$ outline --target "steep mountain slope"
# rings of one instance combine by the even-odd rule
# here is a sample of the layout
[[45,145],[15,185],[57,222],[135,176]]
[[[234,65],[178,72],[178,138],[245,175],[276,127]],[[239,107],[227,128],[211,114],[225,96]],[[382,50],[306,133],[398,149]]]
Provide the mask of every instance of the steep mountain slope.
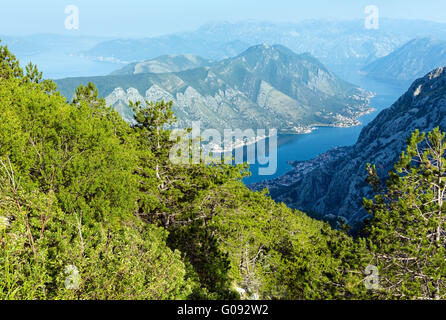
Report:
[[431,70],[446,65],[446,41],[434,40],[430,38],[413,39],[400,48],[388,55],[379,59],[362,69],[369,76],[379,80],[405,82],[411,82],[424,75]]
[[104,42],[85,52],[86,56],[103,57],[114,57],[122,60],[131,61],[148,59],[167,54],[196,54],[209,59],[221,59],[239,54],[249,46],[260,43],[275,44],[281,44],[299,53],[308,52],[320,60],[331,69],[336,65],[364,65],[390,53],[411,39],[418,37],[433,36],[446,40],[446,29],[444,24],[422,21],[386,19],[382,17],[378,30],[366,30],[363,19],[347,21],[329,20],[308,20],[292,24],[284,24],[252,21],[231,23],[225,22],[208,23],[196,31],[152,38],[138,39],[123,39]]
[[285,132],[306,132],[314,125],[348,126],[357,124],[356,118],[370,110],[369,101],[370,94],[340,79],[324,67],[319,61],[307,54],[299,55],[282,46],[259,45],[250,48],[239,56],[216,63],[209,67],[203,67],[174,73],[123,75],[87,78],[70,78],[57,81],[59,88],[64,95],[70,98],[79,84],[85,84],[90,81],[94,82],[98,87],[100,94],[106,98],[108,104],[119,110],[127,120],[131,120],[131,113],[127,105],[129,101],[157,101],[161,100],[174,101],[174,110],[181,126],[188,126],[193,121],[201,121],[203,127],[220,129],[231,128],[276,128]]
[[428,131],[439,125],[443,132],[446,128],[446,68],[438,68],[422,78],[415,81],[406,93],[389,108],[381,112],[376,119],[363,129],[357,143],[353,146],[334,149],[310,161],[299,162],[293,163],[293,170],[284,176],[277,179],[253,185],[253,189],[262,189],[268,187],[275,200],[284,202],[292,207],[297,208],[332,221],[340,217],[354,225],[367,215],[362,208],[362,200],[364,196],[371,197],[372,193],[366,181],[366,163],[376,164],[379,176],[385,177],[405,148],[406,140],[414,130]]
[[163,73],[178,72],[196,68],[205,66],[209,66],[214,61],[205,59],[195,55],[165,55],[157,58],[141,62],[137,62],[127,65],[122,68],[111,73],[111,75],[130,75],[144,73]]

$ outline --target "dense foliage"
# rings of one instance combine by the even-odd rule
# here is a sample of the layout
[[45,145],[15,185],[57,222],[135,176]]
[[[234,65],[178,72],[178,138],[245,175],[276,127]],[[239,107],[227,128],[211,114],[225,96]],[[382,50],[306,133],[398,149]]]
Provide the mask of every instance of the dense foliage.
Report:
[[[366,266],[377,259],[379,267],[386,268],[379,255],[380,250],[396,250],[381,245],[383,231],[389,233],[381,223],[387,202],[368,202],[367,206],[376,214],[375,229],[371,229],[369,241],[351,238],[345,231],[332,230],[328,224],[311,219],[303,213],[274,202],[263,192],[251,192],[240,180],[249,173],[246,166],[207,165],[203,163],[173,164],[168,157],[174,143],[169,128],[175,120],[169,103],[162,102],[132,105],[135,119],[132,124],[126,122],[100,98],[94,84],[79,87],[73,100],[69,102],[57,91],[52,81],[44,80],[36,67],[30,64],[24,72],[8,49],[0,46],[0,299],[320,299],[354,299],[378,297],[381,291],[369,291],[364,284]],[[436,242],[435,259],[426,274],[438,280],[444,274],[440,261],[445,249]],[[390,290],[385,293],[394,296]]]
[[416,132],[409,138],[407,151],[402,154],[399,162],[395,166],[396,171],[390,173],[390,177],[385,183],[385,189],[381,188],[382,184],[378,178],[374,167],[370,166],[370,181],[377,190],[378,194],[374,200],[365,200],[365,206],[374,216],[367,230],[370,246],[374,255],[374,259],[380,271],[381,285],[380,295],[384,298],[415,299],[446,299],[446,217],[444,205],[446,186],[446,161],[445,156],[446,144],[445,135],[437,128],[427,135]]

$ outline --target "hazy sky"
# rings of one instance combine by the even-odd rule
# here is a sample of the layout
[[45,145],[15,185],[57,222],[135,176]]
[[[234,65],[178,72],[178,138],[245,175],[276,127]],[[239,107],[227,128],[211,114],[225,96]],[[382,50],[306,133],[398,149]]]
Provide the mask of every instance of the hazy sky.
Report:
[[[132,37],[151,36],[180,31],[194,30],[204,23],[211,21],[238,21],[247,19],[280,22],[293,22],[310,18],[325,18],[352,19],[365,17],[364,8],[369,5],[378,5],[382,17],[418,19],[446,22],[446,1],[442,0],[306,0],[165,0],[158,1],[146,0],[15,0],[13,1],[2,1],[0,12],[0,34],[11,35],[41,33],[67,33],[89,35]],[[79,30],[66,31],[65,26],[65,20],[67,16],[64,11],[67,5],[76,5],[79,9]]]

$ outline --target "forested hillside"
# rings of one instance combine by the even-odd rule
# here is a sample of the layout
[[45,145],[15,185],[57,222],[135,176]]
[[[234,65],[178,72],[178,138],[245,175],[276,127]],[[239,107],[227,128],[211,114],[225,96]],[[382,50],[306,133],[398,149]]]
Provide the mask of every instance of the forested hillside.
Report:
[[[425,209],[438,215],[420,215],[416,212],[411,190],[434,196],[439,194],[427,184],[417,186],[395,173],[390,191],[408,195],[406,204],[391,206],[394,194],[366,202],[366,208],[376,216],[364,232],[367,238],[352,238],[343,231],[331,229],[329,225],[312,219],[303,213],[274,202],[263,192],[252,192],[240,180],[249,172],[246,166],[192,164],[176,166],[169,161],[169,153],[174,143],[166,126],[174,121],[170,102],[147,103],[148,107],[134,107],[134,124],[129,125],[99,97],[94,84],[79,87],[73,100],[67,103],[52,81],[44,80],[36,67],[30,64],[24,71],[6,47],[0,47],[0,299],[296,299],[443,298],[446,292],[444,252],[445,238],[442,204],[429,202],[429,197],[422,198],[430,204]],[[383,277],[382,287],[367,288],[366,269],[371,263],[378,267]],[[414,136],[400,167],[408,170],[417,143],[422,143],[424,137]],[[439,164],[444,151],[444,137],[438,131],[431,136]],[[444,188],[443,176],[446,166],[443,163],[423,176],[430,181],[439,177],[440,187]],[[402,260],[403,267],[388,268],[389,257]],[[370,182],[378,188],[374,170],[370,167]],[[399,222],[411,221],[407,235]],[[413,247],[404,245],[409,237],[417,238]],[[406,276],[407,285],[399,279],[402,270]],[[398,236],[386,220],[397,225]],[[414,270],[420,261],[424,267],[421,271]],[[426,250],[416,251],[417,245],[426,246]],[[415,221],[426,221],[420,229]],[[431,153],[422,159],[430,159]]]

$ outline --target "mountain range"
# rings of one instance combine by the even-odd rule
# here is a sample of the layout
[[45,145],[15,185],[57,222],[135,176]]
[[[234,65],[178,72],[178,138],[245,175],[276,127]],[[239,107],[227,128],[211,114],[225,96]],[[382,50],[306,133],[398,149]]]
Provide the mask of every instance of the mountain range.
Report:
[[[207,60],[191,56],[162,57],[146,62],[129,65],[109,76],[98,77],[61,79],[57,81],[60,91],[68,98],[72,97],[77,86],[91,82],[97,85],[100,95],[106,98],[107,104],[119,111],[127,121],[132,121],[132,113],[128,106],[129,101],[174,101],[173,108],[180,127],[190,126],[192,121],[200,121],[203,127],[221,130],[228,128],[276,128],[283,132],[301,133],[310,131],[312,126],[349,126],[358,124],[356,118],[370,111],[369,103],[370,93],[344,81],[331,72],[315,58],[308,54],[297,54],[283,46],[256,45],[250,48],[238,56],[213,63]],[[196,64],[208,64],[204,66],[177,72],[161,73],[138,73],[155,69],[173,70]]]
[[294,23],[282,23],[247,21],[235,22],[214,22],[206,24],[194,31],[138,39],[130,38],[119,38],[47,34],[39,34],[23,36],[0,35],[3,44],[7,44],[24,65],[30,61],[40,66],[46,78],[58,79],[67,77],[105,75],[127,64],[150,60],[165,55],[196,55],[208,60],[219,60],[237,56],[252,46],[261,43],[272,45],[280,44],[289,48],[297,53],[309,53],[320,61],[332,71],[346,79],[354,79],[350,75],[375,60],[388,55],[412,39],[426,37],[432,37],[446,41],[446,24],[416,20],[403,20],[381,18],[378,30],[367,30],[364,24],[365,19],[347,20],[307,20]]
[[446,40],[446,31],[445,24],[418,20],[401,20],[380,18],[379,30],[367,30],[363,19],[343,21],[337,20],[307,20],[296,23],[278,23],[249,21],[235,22],[215,22],[206,24],[194,31],[140,39],[118,39],[102,42],[83,52],[86,56],[104,59],[109,58],[127,61],[140,61],[154,58],[161,55],[172,54],[196,54],[208,59],[218,60],[234,56],[241,53],[249,47],[260,43],[275,44],[281,44],[298,53],[309,52],[332,70],[337,66],[347,65],[352,66],[359,65],[363,66],[379,58],[387,55],[411,39],[420,37],[431,36]]
[[446,41],[436,40],[429,38],[422,38],[418,39],[413,39],[387,56],[380,58],[363,68],[362,71],[372,78],[383,81],[406,83],[410,83],[426,74],[431,70],[446,65]]
[[111,75],[131,75],[145,73],[163,73],[178,72],[187,70],[206,66],[210,66],[213,62],[212,60],[206,59],[196,55],[189,55],[166,55],[153,59],[140,62],[131,63],[127,65],[122,68],[111,73]]
[[283,202],[292,207],[301,209],[313,215],[335,223],[339,217],[356,227],[367,215],[362,208],[362,197],[372,198],[373,193],[366,181],[366,167],[367,163],[375,164],[380,177],[385,178],[405,148],[406,140],[415,129],[425,132],[439,126],[442,131],[446,131],[446,68],[440,67],[414,82],[406,93],[402,96],[389,108],[384,110],[370,123],[363,129],[355,146],[341,147],[331,150],[311,160],[292,163],[293,169],[285,175],[276,179],[252,185],[251,188],[258,190],[268,187],[275,201]]

